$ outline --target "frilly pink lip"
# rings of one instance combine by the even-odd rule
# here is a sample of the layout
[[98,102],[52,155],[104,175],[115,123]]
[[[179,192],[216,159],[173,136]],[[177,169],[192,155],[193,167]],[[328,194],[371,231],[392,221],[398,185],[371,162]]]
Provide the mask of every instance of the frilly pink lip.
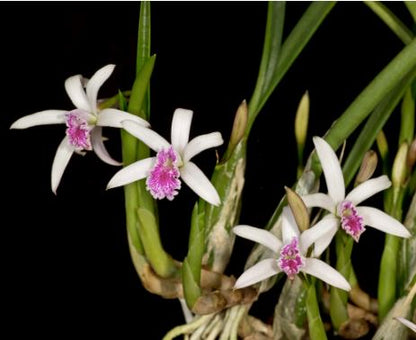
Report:
[[181,181],[179,180],[180,174],[177,164],[177,160],[178,158],[172,146],[167,149],[163,149],[158,152],[156,156],[156,161],[146,181],[147,189],[155,199],[162,199],[166,197],[168,200],[172,200],[178,193],[178,191],[181,187]]

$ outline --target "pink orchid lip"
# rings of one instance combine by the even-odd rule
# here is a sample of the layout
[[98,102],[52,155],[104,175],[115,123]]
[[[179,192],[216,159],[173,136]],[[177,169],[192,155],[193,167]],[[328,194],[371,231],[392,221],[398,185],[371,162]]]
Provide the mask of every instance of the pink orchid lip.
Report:
[[78,109],[74,110],[70,111],[65,114],[65,122],[67,127],[66,132],[69,142],[77,151],[86,150],[92,150],[91,139],[91,131],[93,127],[89,125],[88,119],[90,115],[85,111]]
[[342,202],[339,206],[338,212],[341,219],[341,226],[347,234],[351,235],[356,242],[358,242],[360,237],[362,233],[366,230],[364,226],[363,218],[359,215],[355,206],[351,201],[346,200]]
[[146,181],[147,189],[155,199],[161,199],[166,198],[169,200],[173,200],[178,193],[178,191],[181,187],[180,174],[178,166],[178,156],[171,145],[169,148],[160,150],[156,156],[156,161],[148,176]]
[[300,253],[298,243],[298,238],[294,237],[291,242],[282,247],[278,261],[278,264],[282,271],[286,273],[289,279],[293,279],[298,274],[300,270],[305,264]]

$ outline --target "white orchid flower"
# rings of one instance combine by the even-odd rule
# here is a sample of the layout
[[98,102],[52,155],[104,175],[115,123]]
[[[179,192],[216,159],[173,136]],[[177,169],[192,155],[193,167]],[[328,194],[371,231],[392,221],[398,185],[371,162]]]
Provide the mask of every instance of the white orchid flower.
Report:
[[79,75],[69,77],[65,82],[65,88],[69,97],[76,108],[72,111],[62,110],[47,110],[31,114],[20,118],[11,125],[10,129],[24,129],[33,126],[55,124],[67,124],[66,135],[60,144],[58,148],[53,162],[51,180],[52,190],[55,194],[61,180],[64,171],[73,153],[84,154],[84,151],[94,150],[98,157],[103,161],[111,165],[120,165],[122,164],[112,159],[108,153],[103,143],[102,130],[102,126],[121,128],[121,121],[130,119],[143,126],[150,126],[146,121],[136,116],[120,110],[109,108],[99,111],[97,107],[97,95],[100,88],[113,72],[115,65],[110,64],[100,69],[88,80]]
[[329,194],[318,193],[302,196],[303,201],[307,207],[320,207],[331,213],[313,227],[314,232],[322,235],[315,244],[314,254],[318,256],[328,246],[339,227],[340,227],[358,243],[360,236],[365,230],[365,226],[369,226],[390,234],[406,238],[411,236],[405,226],[395,219],[378,209],[371,207],[357,205],[377,193],[390,187],[391,183],[386,175],[367,180],[356,187],[347,195],[345,195],[345,186],[342,171],[337,156],[329,144],[323,139],[315,136],[313,139],[317,154],[320,160]]
[[414,332],[416,333],[416,324],[402,317],[396,317],[395,319],[397,320],[410,329]]
[[148,129],[133,121],[127,120],[122,122],[123,128],[148,146],[157,153],[156,156],[140,160],[122,169],[114,175],[108,184],[107,189],[124,185],[146,178],[147,189],[156,200],[166,198],[171,201],[181,187],[180,177],[195,193],[208,202],[216,206],[220,204],[220,199],[216,190],[210,181],[196,165],[190,161],[192,157],[207,149],[221,145],[223,141],[221,134],[216,132],[198,136],[189,141],[189,135],[193,112],[185,109],[176,109],[173,116],[171,130],[171,143],[152,130]]
[[233,232],[239,236],[257,242],[270,249],[275,255],[275,257],[262,260],[244,272],[237,280],[235,284],[235,288],[243,288],[268,278],[281,272],[286,273],[289,279],[293,279],[299,272],[312,275],[335,287],[348,291],[352,288],[344,277],[336,270],[324,262],[318,259],[306,256],[309,246],[316,241],[317,236],[312,233],[305,234],[304,231],[301,235],[290,208],[284,207],[282,215],[282,241],[269,231],[245,225],[240,225],[233,228]]

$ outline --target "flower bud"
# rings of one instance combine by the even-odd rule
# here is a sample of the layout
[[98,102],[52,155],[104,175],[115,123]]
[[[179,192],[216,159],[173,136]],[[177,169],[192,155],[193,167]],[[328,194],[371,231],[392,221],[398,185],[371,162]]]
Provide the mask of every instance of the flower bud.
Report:
[[248,119],[248,109],[246,99],[240,105],[237,110],[235,117],[231,134],[228,146],[225,154],[223,160],[227,160],[231,155],[233,151],[237,144],[241,141],[244,136],[246,130]]
[[309,114],[309,109],[310,103],[308,91],[307,90],[302,97],[297,109],[295,120],[295,135],[298,146],[302,149],[305,143],[307,133]]
[[381,130],[378,134],[376,138],[377,146],[379,150],[381,157],[383,161],[387,159],[386,158],[388,153],[388,143],[385,135],[383,131]]
[[411,171],[416,162],[416,138],[415,138],[409,148],[407,156],[407,165],[410,171]]
[[300,231],[302,232],[308,229],[310,224],[309,215],[308,209],[300,196],[296,192],[289,188],[285,187],[288,203],[293,214]]
[[403,185],[406,179],[407,173],[407,162],[408,144],[405,142],[400,145],[400,146],[395,158],[393,165],[392,174],[392,179],[393,187],[399,188],[402,184]]
[[365,154],[358,173],[356,177],[355,186],[369,179],[373,174],[377,166],[378,160],[378,158],[376,152],[372,150],[368,150]]

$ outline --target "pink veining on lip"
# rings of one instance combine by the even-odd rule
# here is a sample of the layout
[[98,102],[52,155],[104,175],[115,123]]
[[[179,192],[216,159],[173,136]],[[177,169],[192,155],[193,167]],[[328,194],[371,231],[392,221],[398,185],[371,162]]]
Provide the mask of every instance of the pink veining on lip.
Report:
[[361,234],[365,231],[364,222],[363,224],[363,219],[358,213],[356,208],[352,202],[348,201],[343,201],[339,207],[339,215],[341,219],[341,226],[347,234],[351,235],[356,242],[358,242]]
[[91,128],[88,124],[87,118],[87,114],[82,111],[77,109],[66,113],[65,117],[67,129],[66,130],[66,135],[68,136],[69,142],[77,150],[92,150],[91,141],[90,136]]
[[159,151],[156,156],[156,161],[146,181],[147,189],[155,199],[162,199],[166,197],[169,200],[173,200],[174,196],[178,194],[178,191],[181,187],[181,181],[179,180],[180,174],[177,164],[177,156],[172,146],[171,145],[168,149]]
[[294,237],[291,242],[283,247],[280,252],[280,256],[278,260],[278,264],[282,271],[283,271],[287,274],[289,279],[294,279],[295,275],[299,274],[300,268],[304,266],[304,262],[300,254],[298,246],[298,238]]

